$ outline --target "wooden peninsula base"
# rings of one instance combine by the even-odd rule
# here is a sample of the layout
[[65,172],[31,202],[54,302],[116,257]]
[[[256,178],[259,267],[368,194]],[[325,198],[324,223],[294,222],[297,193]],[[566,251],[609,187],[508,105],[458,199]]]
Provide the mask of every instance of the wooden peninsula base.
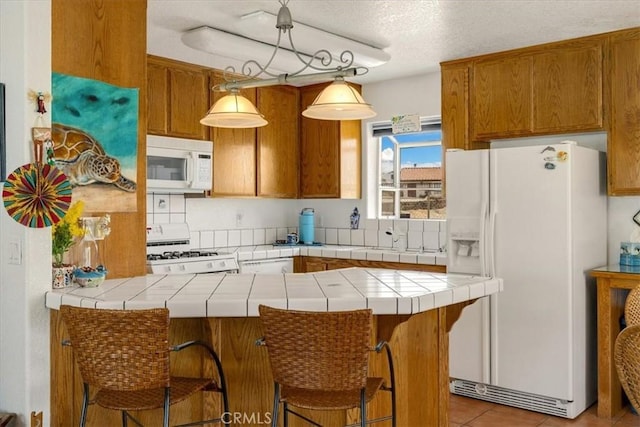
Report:
[[[448,364],[448,333],[464,306],[471,304],[471,300],[410,315],[375,315],[376,340],[387,339],[391,344],[396,371],[397,401],[398,427],[423,426],[448,426],[449,389]],[[228,425],[257,426],[270,425],[273,386],[266,349],[255,346],[254,341],[262,335],[258,317],[235,317],[205,318],[172,318],[171,323],[171,344],[199,338],[210,342],[220,355],[228,382],[230,409],[238,422]],[[67,337],[59,312],[54,309],[51,313],[51,427],[78,425],[81,402],[81,379],[73,360],[72,348],[60,346],[61,341]],[[221,406],[217,395],[211,392],[211,396],[198,396],[172,407],[171,424],[189,421],[198,417],[215,415]],[[172,373],[182,375],[198,375],[206,368],[199,353],[172,355]],[[121,425],[118,411],[108,411],[96,406],[90,406],[87,426]],[[344,425],[357,419],[358,411],[324,413],[318,420],[328,426]],[[390,398],[384,393],[370,404],[369,414],[373,416],[386,415],[390,410]],[[149,411],[136,414],[147,426],[160,425],[161,411]],[[372,353],[372,370],[378,374],[386,372],[384,356]],[[292,419],[290,425],[294,427],[301,426],[298,420]],[[390,421],[376,425],[391,426]]]

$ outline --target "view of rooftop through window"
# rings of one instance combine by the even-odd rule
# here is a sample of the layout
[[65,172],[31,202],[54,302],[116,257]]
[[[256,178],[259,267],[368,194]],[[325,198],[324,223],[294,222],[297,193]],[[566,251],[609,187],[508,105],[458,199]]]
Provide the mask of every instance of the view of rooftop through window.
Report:
[[438,129],[406,134],[386,135],[378,138],[380,147],[379,158],[379,218],[441,219],[445,217],[446,211],[445,199],[442,194],[442,185],[443,177],[442,160],[441,131]]

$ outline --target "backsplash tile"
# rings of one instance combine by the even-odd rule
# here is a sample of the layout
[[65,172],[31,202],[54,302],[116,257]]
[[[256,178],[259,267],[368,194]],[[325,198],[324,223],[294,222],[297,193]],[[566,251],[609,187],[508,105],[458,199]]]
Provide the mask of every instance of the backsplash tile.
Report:
[[377,247],[378,245],[378,232],[377,228],[373,229],[366,229],[364,234],[365,238],[365,246]]
[[326,228],[325,231],[325,243],[328,244],[338,244],[338,229],[334,228]]
[[[358,229],[325,227],[315,227],[315,241],[329,245],[361,246],[394,249],[393,237],[385,233],[391,228],[397,232],[406,234],[408,250],[418,250],[433,251],[446,250],[446,220],[382,220],[368,219],[360,222],[365,226]],[[224,230],[209,230],[191,231],[191,247],[195,249],[200,248],[204,249],[272,244],[277,240],[285,240],[288,233],[297,232],[297,227],[278,227],[266,228],[262,227]],[[149,194],[147,198],[147,203],[152,209],[147,214],[147,223],[184,222],[186,214],[173,211],[182,209],[184,198],[171,195],[155,195]],[[159,203],[164,196],[169,202],[169,213],[165,213],[166,207],[154,210],[154,204]]]
[[202,248],[213,248],[214,246],[214,232],[212,231],[201,231],[200,234],[200,243]]
[[363,246],[365,245],[365,241],[364,234],[365,230],[361,229],[357,229],[353,230],[350,230],[351,238],[351,243],[349,244],[356,246]]
[[276,229],[274,228],[267,228],[265,231],[265,243],[271,243],[275,242],[276,238]]
[[253,239],[253,230],[249,229],[242,229],[240,233],[240,245],[243,246],[247,246],[252,245],[254,244]]
[[[375,219],[365,219],[364,222],[364,228],[367,230],[377,230],[378,228],[378,223],[379,221]],[[362,225],[362,220],[360,222]]]
[[225,247],[229,246],[228,243],[228,231],[226,230],[216,230],[214,234],[214,247],[218,248],[221,247]]
[[439,232],[435,231],[425,231],[423,234],[423,241],[424,249],[429,250],[438,250],[440,246],[439,241]]
[[350,245],[352,244],[351,239],[351,230],[349,229],[338,229],[338,244],[341,245]]
[[[254,229],[253,232],[253,244],[256,245],[262,245],[266,243],[265,236],[266,236],[265,229]],[[273,241],[272,241],[268,243],[273,243]]]
[[234,247],[236,246],[240,246],[241,244],[241,235],[240,230],[229,230],[228,235],[228,246]]
[[186,213],[186,205],[184,195],[180,194],[170,194],[169,198],[170,200],[170,213]]

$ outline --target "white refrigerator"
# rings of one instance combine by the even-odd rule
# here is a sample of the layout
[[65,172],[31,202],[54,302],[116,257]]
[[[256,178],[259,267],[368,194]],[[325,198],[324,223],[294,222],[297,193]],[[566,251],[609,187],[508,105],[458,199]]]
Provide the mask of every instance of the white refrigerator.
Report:
[[448,272],[499,277],[504,280],[504,292],[484,298],[465,308],[450,332],[450,388],[453,393],[573,419],[592,404],[597,398],[596,321],[595,283],[588,277],[588,270],[607,264],[607,209],[604,153],[570,143],[559,144],[467,151],[450,150],[446,154],[446,180],[448,247]]

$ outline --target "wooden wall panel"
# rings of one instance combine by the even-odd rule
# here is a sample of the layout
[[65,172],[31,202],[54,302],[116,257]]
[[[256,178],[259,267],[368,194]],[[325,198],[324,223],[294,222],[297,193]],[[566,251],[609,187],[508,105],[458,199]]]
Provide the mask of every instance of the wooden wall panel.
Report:
[[[137,177],[137,212],[111,213],[111,235],[100,246],[102,260],[109,271],[109,278],[125,277],[145,274],[146,210],[146,116],[147,112],[146,95],[146,18],[147,0],[52,0],[52,71],[97,80],[122,87],[139,88],[138,160]],[[104,212],[89,212],[93,215],[100,215]]]

